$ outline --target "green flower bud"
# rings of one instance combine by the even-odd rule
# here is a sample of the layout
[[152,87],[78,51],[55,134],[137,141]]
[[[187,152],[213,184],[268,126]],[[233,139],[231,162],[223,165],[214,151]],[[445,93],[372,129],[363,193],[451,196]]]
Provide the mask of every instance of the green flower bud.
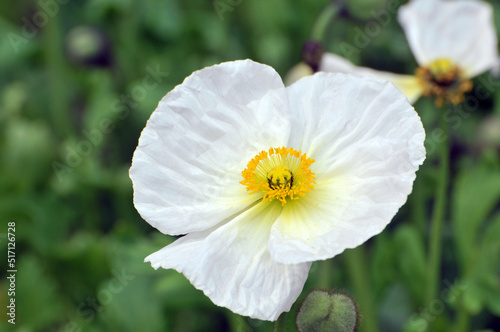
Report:
[[297,327],[300,332],[329,332],[333,331],[340,332],[349,332],[356,331],[359,320],[359,317],[356,303],[352,298],[345,294],[336,292],[330,294],[329,292],[319,290],[315,290],[308,295],[302,304],[297,316]]

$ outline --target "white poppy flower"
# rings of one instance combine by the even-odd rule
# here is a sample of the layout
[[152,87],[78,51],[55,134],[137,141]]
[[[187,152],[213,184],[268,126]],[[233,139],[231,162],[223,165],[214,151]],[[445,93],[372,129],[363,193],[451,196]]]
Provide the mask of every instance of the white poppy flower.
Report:
[[424,131],[420,119],[403,94],[389,82],[373,78],[362,78],[344,74],[319,73],[305,78],[286,88],[272,67],[246,60],[223,63],[195,72],[162,99],[143,131],[133,158],[130,174],[134,188],[134,204],[144,219],[166,235],[186,235],[146,258],[156,268],[174,269],[184,274],[196,288],[200,289],[217,305],[226,307],[236,313],[264,320],[275,320],[283,311],[288,311],[301,292],[312,261],[330,258],[349,248],[354,248],[383,230],[406,200],[411,191],[416,171],[425,158]]
[[418,82],[417,76],[409,75],[397,74],[389,72],[376,70],[366,67],[356,66],[346,59],[333,53],[325,53],[321,59],[320,70],[327,72],[349,73],[361,76],[376,77],[390,81],[405,94],[411,104],[417,101],[423,93],[422,88]]
[[490,4],[480,1],[473,0],[453,1],[431,0],[413,0],[408,4],[400,7],[398,14],[398,19],[404,31],[412,51],[419,65],[414,76],[408,75],[401,75],[355,66],[343,58],[333,54],[324,54],[319,70],[338,72],[346,72],[362,75],[373,76],[391,80],[408,98],[413,103],[422,95],[435,97],[436,104],[440,106],[448,102],[459,105],[464,99],[464,94],[472,89],[471,78],[491,69],[495,69],[498,63],[497,40],[496,31],[493,19],[493,10]]

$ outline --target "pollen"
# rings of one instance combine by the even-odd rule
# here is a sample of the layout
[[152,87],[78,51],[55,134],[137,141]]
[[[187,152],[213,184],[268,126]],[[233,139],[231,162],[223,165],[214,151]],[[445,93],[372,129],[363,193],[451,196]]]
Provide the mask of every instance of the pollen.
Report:
[[438,107],[442,107],[446,103],[459,104],[464,101],[465,94],[471,90],[473,86],[472,82],[466,77],[462,69],[454,63],[451,59],[445,58],[439,58],[426,66],[422,66],[416,69],[415,74],[419,83],[423,89],[423,95],[428,97],[433,96]]
[[263,201],[279,200],[283,206],[288,202],[292,200],[296,200],[306,195],[306,193],[314,189],[314,174],[310,169],[310,165],[315,162],[313,159],[307,158],[306,154],[302,154],[300,150],[296,150],[292,148],[281,147],[279,148],[271,148],[267,151],[262,151],[258,154],[248,163],[247,168],[242,172],[243,180],[239,182],[246,186],[250,194],[261,193]]

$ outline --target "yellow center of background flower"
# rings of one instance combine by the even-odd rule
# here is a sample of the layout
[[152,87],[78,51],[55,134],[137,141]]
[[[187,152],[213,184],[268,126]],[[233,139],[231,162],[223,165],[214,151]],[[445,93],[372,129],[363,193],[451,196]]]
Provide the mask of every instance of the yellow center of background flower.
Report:
[[471,81],[465,77],[464,71],[449,58],[440,58],[424,66],[417,68],[415,74],[423,90],[423,95],[428,97],[431,96],[435,97],[435,102],[438,107],[442,106],[446,103],[452,103],[456,105],[462,102],[465,97],[465,93],[471,90],[473,86]]
[[262,151],[258,154],[248,163],[247,167],[242,173],[243,179],[240,183],[247,186],[247,190],[252,194],[259,192],[263,194],[263,201],[279,200],[283,207],[288,200],[295,200],[309,192],[314,188],[314,175],[309,168],[314,161],[304,154],[291,148],[282,147],[280,148],[271,148],[267,151]]

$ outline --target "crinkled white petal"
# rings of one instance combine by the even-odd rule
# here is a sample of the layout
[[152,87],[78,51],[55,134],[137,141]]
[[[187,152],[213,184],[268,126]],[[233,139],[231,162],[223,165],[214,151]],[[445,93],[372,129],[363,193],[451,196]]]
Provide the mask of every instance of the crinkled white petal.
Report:
[[155,267],[172,268],[184,274],[196,288],[200,289],[217,305],[226,307],[236,313],[264,320],[276,320],[281,313],[289,310],[301,292],[309,271],[310,263],[291,265],[276,264],[271,260],[267,245],[271,226],[281,212],[281,204],[276,202],[260,202],[221,227],[201,232],[190,233],[145,259]]
[[420,65],[426,65],[440,58],[449,58],[464,69],[468,77],[472,77],[495,67],[498,56],[496,31],[493,19],[493,11],[491,5],[482,1],[445,1],[415,0],[399,8],[398,19],[405,32],[408,42],[417,61]]
[[391,81],[399,90],[401,90],[412,104],[421,96],[423,91],[416,77],[412,75],[397,74],[389,72],[376,70],[366,67],[362,67],[356,66],[346,59],[338,55],[331,53],[325,53],[322,58],[319,70],[328,72],[337,73],[356,74],[354,75],[373,77]]
[[281,215],[273,226],[269,243],[269,247],[273,260],[286,264],[330,258],[348,248],[354,248],[383,230],[406,200],[412,189],[415,173],[425,158],[425,149],[423,145],[425,134],[420,118],[403,94],[389,82],[373,78],[362,78],[350,75],[323,73],[318,73],[312,76],[304,78],[288,88],[289,104],[292,109],[293,119],[291,130],[295,134],[290,137],[289,145],[307,152],[307,156],[315,160],[311,167],[316,177],[316,187],[304,197],[286,204]]
[[285,144],[289,134],[289,124],[282,119],[289,117],[286,105],[286,90],[278,74],[270,67],[247,60],[224,63],[195,72],[162,99],[143,131],[133,158],[130,174],[134,188],[134,204],[143,218],[164,233],[175,235],[204,230],[243,210],[256,200],[241,184],[241,172],[249,161],[259,152],[273,146],[281,146]]

